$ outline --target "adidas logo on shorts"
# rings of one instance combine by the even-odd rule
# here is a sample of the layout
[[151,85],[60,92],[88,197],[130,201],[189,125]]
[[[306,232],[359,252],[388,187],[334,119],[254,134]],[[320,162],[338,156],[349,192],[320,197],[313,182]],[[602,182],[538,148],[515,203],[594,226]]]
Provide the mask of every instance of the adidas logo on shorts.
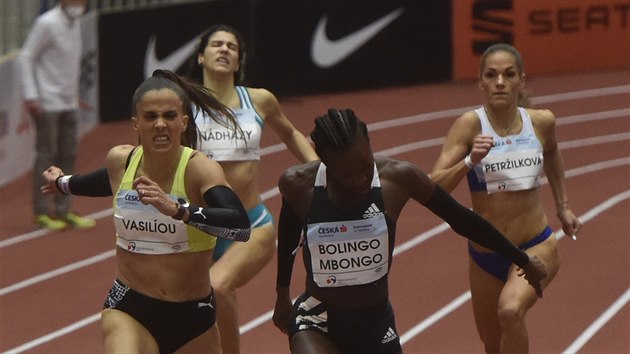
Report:
[[364,212],[363,217],[365,219],[374,217],[378,216],[382,216],[383,214],[376,205],[375,203],[372,203],[368,209]]
[[398,338],[398,337],[394,330],[390,327],[386,333],[383,338],[381,342],[384,344],[389,342]]

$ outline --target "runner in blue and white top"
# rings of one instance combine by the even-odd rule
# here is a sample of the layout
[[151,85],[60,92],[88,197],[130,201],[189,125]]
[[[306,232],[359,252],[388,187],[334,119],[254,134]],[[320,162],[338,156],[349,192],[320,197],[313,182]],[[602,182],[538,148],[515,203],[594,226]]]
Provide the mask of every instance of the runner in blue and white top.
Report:
[[491,136],[494,146],[483,159],[467,173],[470,191],[485,190],[489,193],[525,190],[536,188],[540,185],[540,179],[543,166],[543,153],[542,146],[536,135],[529,115],[526,109],[518,107],[519,115],[522,121],[522,128],[520,132],[505,136],[501,136],[495,132],[488,118],[485,107],[474,110],[480,120],[482,135]]
[[[548,180],[564,233],[575,238],[582,225],[570,208],[565,186],[563,161],[555,135],[555,117],[551,111],[544,109],[528,109],[523,90],[525,86],[525,71],[520,53],[511,45],[500,43],[488,48],[482,56],[478,84],[486,98],[483,107],[465,113],[456,119],[448,134],[431,174],[432,179],[448,191],[452,191],[467,174],[473,209],[505,234],[509,240],[531,254],[539,257],[549,273],[542,286],[547,286],[557,272],[560,264],[556,237],[553,235],[538,192],[543,170]],[[470,242],[468,248],[471,260],[469,270],[473,305],[478,331],[488,353],[525,353],[529,345],[524,314],[537,302],[536,294],[518,275],[510,261],[475,242]]]
[[223,25],[216,25],[207,30],[201,38],[193,71],[189,76],[202,82],[205,87],[211,90],[219,101],[232,109],[238,119],[240,127],[238,133],[232,134],[217,124],[206,124],[202,117],[196,118],[201,130],[201,149],[220,163],[232,188],[241,200],[248,213],[252,227],[251,236],[249,242],[232,244],[225,240],[218,240],[213,256],[215,263],[211,266],[210,273],[217,296],[217,302],[220,309],[217,320],[221,327],[221,339],[224,353],[239,353],[239,326],[235,290],[248,282],[269,263],[275,252],[275,227],[270,212],[263,203],[259,184],[261,141],[264,127],[270,127],[297,159],[302,162],[317,160],[317,156],[309,142],[284,114],[276,97],[266,89],[237,86],[244,59],[245,45],[239,33],[233,28]]
[[219,162],[228,161],[255,161],[260,160],[260,153],[262,133],[264,126],[264,121],[256,111],[253,104],[251,97],[246,87],[242,86],[235,86],[240,102],[240,107],[231,108],[239,123],[240,131],[235,132],[224,124],[221,124],[199,113],[195,118],[200,131],[200,137],[201,143],[200,150],[204,152],[209,157]]

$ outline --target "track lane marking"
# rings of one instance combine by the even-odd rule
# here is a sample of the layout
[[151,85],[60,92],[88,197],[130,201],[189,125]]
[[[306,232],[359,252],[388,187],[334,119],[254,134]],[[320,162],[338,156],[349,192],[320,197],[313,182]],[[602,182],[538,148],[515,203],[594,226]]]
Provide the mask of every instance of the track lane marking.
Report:
[[[460,295],[427,318],[400,336],[401,346],[421,333],[428,328],[460,307],[471,299],[470,289]],[[572,353],[577,352],[592,336],[598,330],[613,316],[606,313],[608,312],[615,313],[629,301],[630,288],[615,304],[613,310],[607,310],[605,315],[600,316],[582,335],[580,335],[573,345],[563,352],[565,354],[570,348]],[[630,190],[626,190],[608,199],[580,216],[580,220],[585,224],[599,215],[623,201],[630,198]],[[561,228],[554,233],[559,240],[566,236]]]
[[[101,317],[99,312],[74,323],[28,342],[5,353],[18,353],[24,350],[30,349],[94,323]],[[466,295],[469,291],[459,296],[445,307],[426,319],[401,336],[401,344],[407,341],[417,335],[466,302],[470,295]],[[630,164],[630,157],[606,161],[569,170],[565,172],[566,179],[572,177]],[[448,224],[442,223],[416,236],[412,239],[396,247],[394,251],[394,256],[398,255],[449,229]],[[630,197],[630,190],[610,198],[605,202],[593,208],[579,218],[585,223],[620,202]],[[243,334],[271,320],[273,309],[240,326],[240,333]],[[564,236],[563,230],[558,230],[555,235],[560,239]],[[33,284],[23,283],[20,289]],[[547,180],[543,178],[541,184],[548,184]]]

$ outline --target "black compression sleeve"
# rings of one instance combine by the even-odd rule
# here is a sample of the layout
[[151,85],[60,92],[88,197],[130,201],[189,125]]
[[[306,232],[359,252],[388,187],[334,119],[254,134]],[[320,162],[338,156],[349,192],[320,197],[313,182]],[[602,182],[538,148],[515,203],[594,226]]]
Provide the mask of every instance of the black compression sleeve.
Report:
[[525,266],[529,261],[529,256],[522,250],[518,248],[512,243],[491,224],[482,217],[460,204],[455,200],[436,183],[434,192],[431,198],[425,205],[430,210],[449,224],[454,231],[480,245],[496,252],[507,258],[520,267]]
[[[68,187],[72,195],[95,197],[99,197],[112,196],[113,194],[110,183],[107,168],[102,168],[84,175],[72,175],[68,181]],[[130,162],[133,152],[136,148],[135,146],[128,156],[126,162],[125,169],[127,168]],[[67,194],[67,192],[61,191],[62,193]]]
[[208,233],[217,237],[243,242],[248,240],[250,236],[251,227],[249,219],[245,210],[237,195],[229,188],[225,186],[216,186],[207,190],[204,194],[204,200],[209,207],[205,208],[192,205],[189,208],[190,216],[188,223]]
[[214,186],[206,191],[203,196],[208,208],[204,208],[204,212],[212,221],[215,226],[219,226],[231,228],[240,228],[245,229],[250,227],[249,219],[242,203],[233,190],[226,186]]
[[277,285],[289,287],[291,281],[291,277],[295,259],[295,255],[293,251],[299,246],[300,237],[302,230],[302,226],[299,218],[297,214],[284,198],[283,198],[278,225],[278,240],[277,271]]
[[68,181],[70,190],[73,195],[96,197],[113,196],[109,180],[108,173],[106,167],[87,174],[81,175],[72,175]]

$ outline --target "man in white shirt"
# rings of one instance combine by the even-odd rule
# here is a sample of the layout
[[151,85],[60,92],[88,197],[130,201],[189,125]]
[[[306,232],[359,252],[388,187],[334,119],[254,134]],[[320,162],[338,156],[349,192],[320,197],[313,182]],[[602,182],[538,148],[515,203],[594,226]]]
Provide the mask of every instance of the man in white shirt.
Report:
[[58,5],[37,17],[20,53],[19,66],[23,89],[23,97],[25,104],[35,124],[36,134],[36,156],[33,188],[35,223],[43,228],[58,230],[70,226],[83,229],[90,228],[95,224],[94,220],[81,217],[70,210],[70,196],[54,196],[55,209],[53,213],[49,212],[50,197],[40,193],[40,186],[44,183],[41,179],[40,173],[53,164],[68,172],[73,171],[77,153],[77,143],[79,96],[79,84],[81,53],[81,36],[79,18],[84,12],[87,0],[59,0]]

